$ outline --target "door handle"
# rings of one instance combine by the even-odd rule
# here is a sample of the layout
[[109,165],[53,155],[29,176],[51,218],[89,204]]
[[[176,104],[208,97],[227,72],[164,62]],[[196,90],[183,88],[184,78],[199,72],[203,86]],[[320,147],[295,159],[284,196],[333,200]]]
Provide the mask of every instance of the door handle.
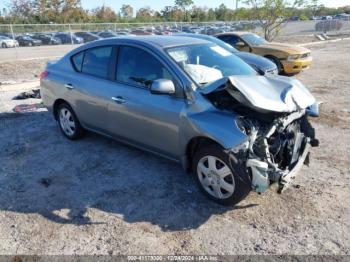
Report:
[[74,89],[74,86],[72,84],[68,83],[69,84],[65,84],[65,87],[70,90]]
[[115,102],[119,104],[122,104],[126,102],[124,98],[123,100],[123,97],[119,96],[115,97],[113,96],[111,99]]

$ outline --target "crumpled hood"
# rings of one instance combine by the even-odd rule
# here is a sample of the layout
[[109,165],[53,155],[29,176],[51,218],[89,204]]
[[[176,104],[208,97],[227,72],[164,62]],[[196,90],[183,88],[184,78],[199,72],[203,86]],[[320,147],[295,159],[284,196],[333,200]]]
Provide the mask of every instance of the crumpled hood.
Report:
[[310,52],[310,50],[306,48],[300,46],[287,44],[283,43],[271,42],[271,43],[254,46],[255,49],[274,50],[275,50],[288,53],[289,54],[302,54]]
[[267,112],[265,111],[276,112],[291,112],[304,109],[314,104],[316,100],[306,87],[297,79],[280,76],[260,76],[233,76],[220,79],[212,83],[199,92],[203,94],[208,94],[214,92],[219,89],[225,88],[228,92],[232,96],[241,103],[258,111]]

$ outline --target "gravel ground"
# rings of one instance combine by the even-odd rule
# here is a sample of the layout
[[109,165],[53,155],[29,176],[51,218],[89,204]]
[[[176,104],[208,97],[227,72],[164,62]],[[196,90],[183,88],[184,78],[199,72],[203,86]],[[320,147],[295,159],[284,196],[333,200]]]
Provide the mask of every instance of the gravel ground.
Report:
[[13,113],[12,108],[19,104],[30,104],[41,103],[36,99],[17,101],[10,100],[18,91],[6,90],[6,85],[0,87],[0,254],[218,254],[350,254],[350,207],[346,200],[350,198],[350,166],[349,162],[350,140],[349,70],[350,66],[350,40],[311,47],[314,63],[311,69],[298,76],[324,104],[322,116],[314,122],[321,145],[313,149],[310,167],[305,166],[296,181],[300,188],[292,187],[279,196],[273,188],[261,195],[253,193],[235,207],[228,208],[217,205],[205,198],[196,187],[193,179],[182,171],[181,167],[172,162],[93,134],[88,134],[84,139],[74,142],[66,140],[61,134],[51,115],[44,110],[39,110],[29,113]]

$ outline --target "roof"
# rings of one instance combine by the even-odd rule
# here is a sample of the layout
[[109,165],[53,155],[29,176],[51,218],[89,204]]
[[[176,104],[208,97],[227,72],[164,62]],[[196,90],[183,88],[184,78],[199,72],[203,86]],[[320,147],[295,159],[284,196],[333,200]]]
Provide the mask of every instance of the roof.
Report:
[[111,44],[124,43],[140,43],[140,44],[144,43],[161,48],[165,48],[185,45],[200,44],[204,44],[211,43],[205,40],[192,38],[183,36],[184,37],[178,36],[179,37],[169,36],[123,36],[121,37],[117,37],[100,40],[94,41],[87,44],[91,47],[105,44],[107,45]]
[[217,34],[218,35],[236,35],[240,36],[246,34],[252,34],[251,32],[245,31],[236,31],[232,32],[229,32]]

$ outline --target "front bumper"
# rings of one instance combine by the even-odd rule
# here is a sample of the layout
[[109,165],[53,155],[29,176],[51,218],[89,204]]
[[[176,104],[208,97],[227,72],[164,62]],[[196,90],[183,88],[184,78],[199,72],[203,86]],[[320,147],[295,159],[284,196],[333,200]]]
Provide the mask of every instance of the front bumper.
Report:
[[302,59],[298,59],[293,61],[283,60],[280,62],[282,63],[284,72],[288,74],[297,73],[298,73],[309,68],[312,63],[313,60],[312,57],[307,57],[309,58]]

